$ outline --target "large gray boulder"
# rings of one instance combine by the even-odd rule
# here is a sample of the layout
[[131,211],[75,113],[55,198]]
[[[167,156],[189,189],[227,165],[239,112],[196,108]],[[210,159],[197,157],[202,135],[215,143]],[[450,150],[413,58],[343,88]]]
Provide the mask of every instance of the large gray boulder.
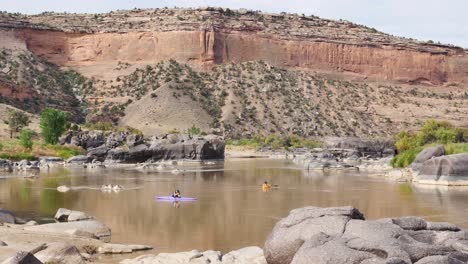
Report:
[[78,155],[76,156],[71,157],[65,161],[69,164],[78,165],[82,165],[88,163],[90,163],[93,159],[94,158],[84,155]]
[[84,212],[71,210],[64,208],[59,208],[56,213],[54,218],[58,221],[61,222],[66,222],[81,221],[86,220],[93,219],[93,217],[86,214]]
[[415,171],[419,171],[422,165],[425,161],[429,160],[434,157],[437,157],[445,155],[445,149],[443,145],[439,145],[439,146],[432,147],[428,147],[426,148],[417,155],[415,159],[411,165],[412,170]]
[[345,230],[345,227],[349,220],[354,219],[364,219],[362,214],[356,209],[351,207],[323,208],[313,207],[304,207],[306,208],[296,209],[291,211],[289,216],[279,221],[275,226],[272,232],[265,243],[264,252],[265,257],[269,263],[290,263],[296,253],[306,241],[310,240],[315,236],[321,233],[330,236],[342,234]]
[[73,263],[79,264],[86,263],[84,259],[77,248],[73,245],[68,243],[62,242],[58,242],[54,243],[47,243],[46,248],[33,255],[43,263]]
[[110,241],[111,233],[111,229],[99,222],[95,220],[85,220],[83,221],[66,222],[45,224],[33,226],[26,227],[23,229],[27,230],[40,232],[53,233],[64,235],[71,235],[75,236],[93,238],[105,241]]
[[27,222],[22,219],[15,216],[13,212],[5,210],[1,210],[0,208],[0,223],[19,224],[24,224]]
[[407,264],[414,263],[468,263],[468,232],[460,231],[456,226],[446,223],[432,223],[418,217],[412,217],[392,218],[366,221],[356,208],[348,207],[328,208],[306,207],[291,211],[288,217],[281,220],[277,223],[265,244],[264,251],[268,264],[281,264],[285,263],[298,264],[315,263],[313,264],[383,263]]
[[468,153],[461,154],[449,155],[433,158],[428,160],[423,163],[420,170],[418,175],[415,176],[414,181],[420,183],[424,184],[447,185],[468,185]]

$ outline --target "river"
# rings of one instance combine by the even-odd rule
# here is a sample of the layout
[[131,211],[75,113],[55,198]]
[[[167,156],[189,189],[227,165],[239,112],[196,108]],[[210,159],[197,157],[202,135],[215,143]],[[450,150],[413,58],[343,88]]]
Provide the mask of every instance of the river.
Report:
[[[351,205],[360,209],[368,219],[414,215],[433,221],[446,221],[468,228],[468,193],[467,189],[449,188],[418,187],[407,183],[395,183],[353,171],[308,172],[286,160],[260,159],[229,159],[224,161],[202,165],[186,164],[177,166],[181,172],[174,174],[171,170],[153,171],[138,171],[128,168],[82,169],[56,168],[40,173],[39,179],[31,180],[20,177],[8,177],[0,179],[0,207],[15,212],[18,216],[40,222],[50,222],[59,207],[82,211],[94,216],[112,229],[112,242],[143,244],[153,245],[156,249],[151,252],[172,252],[196,249],[202,250],[213,249],[225,251],[253,245],[261,246],[277,221],[288,214],[291,209],[307,206],[319,206],[323,207]],[[197,202],[174,204],[170,202],[157,202],[154,197],[170,195],[176,187],[180,189],[183,196],[199,198]],[[126,189],[119,192],[102,192],[97,188],[103,184],[119,184]],[[56,189],[60,185],[76,186],[80,189],[61,194]],[[261,185],[265,179],[278,187],[262,193]]]

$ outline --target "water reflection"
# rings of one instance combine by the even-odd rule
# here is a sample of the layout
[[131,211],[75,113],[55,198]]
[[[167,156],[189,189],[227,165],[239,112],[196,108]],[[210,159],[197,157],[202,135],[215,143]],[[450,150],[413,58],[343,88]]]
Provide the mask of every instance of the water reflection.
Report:
[[[112,228],[114,242],[149,244],[155,246],[157,250],[169,252],[193,249],[215,249],[225,251],[251,245],[261,246],[275,223],[292,209],[304,206],[334,206],[351,205],[360,209],[368,219],[409,215],[421,216],[434,221],[449,221],[467,227],[468,212],[466,202],[468,191],[460,189],[421,188],[410,184],[386,182],[352,171],[305,172],[286,161],[276,160],[228,160],[222,163],[203,165],[188,163],[178,167],[177,175],[169,171],[140,171],[125,169],[57,169],[44,172],[35,180],[27,180],[20,177],[0,180],[0,201],[5,209],[13,210],[21,216],[38,220],[50,219],[60,207],[84,211],[95,216]],[[180,189],[183,196],[199,198],[197,202],[191,203],[180,202],[174,203],[155,202],[155,196],[167,196],[175,189]],[[125,188],[119,192],[100,192],[100,186],[105,184],[121,185]],[[85,186],[93,188],[81,188],[64,193],[56,192],[56,187],[61,185],[80,187]],[[262,185],[265,180],[274,185],[267,192],[263,192]]]

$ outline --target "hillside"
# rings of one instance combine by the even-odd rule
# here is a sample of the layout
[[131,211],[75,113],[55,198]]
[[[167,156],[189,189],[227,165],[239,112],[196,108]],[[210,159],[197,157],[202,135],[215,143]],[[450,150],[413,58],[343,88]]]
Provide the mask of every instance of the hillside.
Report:
[[447,120],[457,125],[467,126],[468,72],[468,52],[462,48],[392,36],[364,26],[345,21],[334,21],[311,16],[291,14],[269,14],[256,11],[205,8],[201,9],[139,9],[98,14],[43,13],[38,15],[0,13],[0,87],[1,101],[35,114],[47,105],[71,112],[76,121],[111,121],[116,124],[133,126],[148,134],[161,134],[173,129],[186,129],[194,124],[207,132],[216,132],[235,137],[259,134],[292,133],[310,137],[318,137],[327,135],[346,136],[385,137],[401,129],[411,129],[427,118]]
[[237,137],[249,135],[278,133],[285,134],[293,133],[309,137],[330,135],[343,136],[367,136],[378,137],[389,136],[401,129],[414,127],[427,118],[449,120],[453,123],[462,126],[468,126],[468,95],[467,91],[453,87],[444,91],[421,86],[404,86],[359,82],[335,79],[320,75],[278,68],[262,62],[250,62],[219,66],[208,72],[196,71],[188,65],[171,61],[148,66],[130,74],[120,76],[115,80],[98,85],[106,88],[96,94],[86,90],[96,101],[95,109],[101,109],[95,114],[94,121],[112,120],[116,121],[123,117],[119,123],[140,129],[147,134],[164,133],[174,128],[186,129],[194,124],[208,132],[210,127],[224,132],[228,136]]

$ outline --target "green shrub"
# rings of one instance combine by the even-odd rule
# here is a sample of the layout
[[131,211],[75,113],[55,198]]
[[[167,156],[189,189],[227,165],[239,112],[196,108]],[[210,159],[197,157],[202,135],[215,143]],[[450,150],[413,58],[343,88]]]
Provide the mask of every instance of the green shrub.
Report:
[[19,141],[20,145],[29,150],[32,150],[33,144],[32,137],[34,132],[29,129],[22,129],[20,134]]
[[99,122],[93,123],[88,123],[84,126],[87,127],[89,129],[93,130],[97,130],[110,131],[114,129],[112,122],[106,121]]
[[286,140],[281,137],[282,136],[276,135],[270,135],[265,138],[265,145],[272,147],[270,148],[277,150],[286,147]]
[[192,127],[188,129],[187,128],[187,133],[191,136],[196,135],[200,135],[202,133],[201,129],[197,127],[194,125],[192,125]]
[[461,153],[468,153],[468,143],[449,143],[444,146],[445,148],[446,155],[458,154]]
[[396,137],[396,141],[395,146],[399,154],[395,156],[391,163],[393,167],[407,167],[413,162],[417,154],[429,145],[444,144],[446,149],[446,154],[451,154],[468,152],[468,145],[463,143],[464,139],[464,130],[456,127],[445,121],[427,120],[420,131],[415,133],[404,131],[399,133]]
[[405,151],[400,153],[392,159],[391,164],[393,167],[397,168],[401,168],[409,166],[414,160],[419,153],[425,148],[422,147],[417,147]]
[[64,159],[67,159],[71,157],[84,154],[85,152],[84,150],[77,147],[64,146],[60,145],[52,145],[49,144],[45,145],[45,148],[55,151],[56,155],[57,156]]

